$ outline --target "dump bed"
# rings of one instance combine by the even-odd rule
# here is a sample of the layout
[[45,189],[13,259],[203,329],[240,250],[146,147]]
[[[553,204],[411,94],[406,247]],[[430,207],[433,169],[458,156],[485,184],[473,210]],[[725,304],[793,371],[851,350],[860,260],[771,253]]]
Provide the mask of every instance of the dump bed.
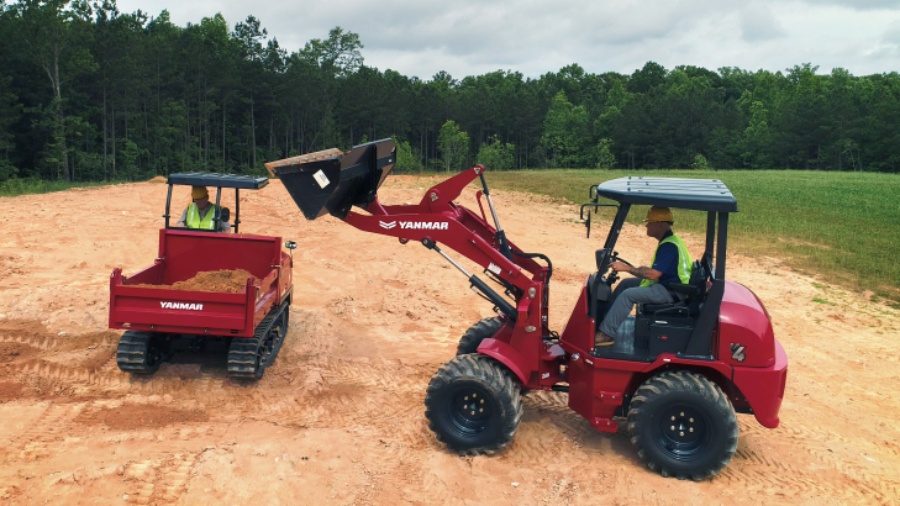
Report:
[[[110,328],[157,332],[236,337],[252,337],[256,327],[275,304],[279,304],[290,296],[292,267],[290,256],[282,252],[280,237],[207,233],[188,230],[164,229],[160,231],[159,254],[153,265],[131,276],[123,276],[121,268],[114,269],[110,281]],[[245,269],[251,275],[244,284],[223,289],[215,286],[201,286],[196,289],[175,289],[173,284],[190,280],[202,272]]]

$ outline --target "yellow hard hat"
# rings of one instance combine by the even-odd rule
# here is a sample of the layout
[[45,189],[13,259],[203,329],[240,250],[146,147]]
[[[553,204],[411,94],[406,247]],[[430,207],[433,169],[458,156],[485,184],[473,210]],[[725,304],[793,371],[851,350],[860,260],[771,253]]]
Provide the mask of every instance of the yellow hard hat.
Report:
[[200,199],[208,197],[208,192],[206,187],[202,186],[193,186],[192,189],[191,195],[194,200]]
[[674,223],[674,218],[672,212],[668,207],[654,206],[649,209],[644,223],[657,222],[665,222]]

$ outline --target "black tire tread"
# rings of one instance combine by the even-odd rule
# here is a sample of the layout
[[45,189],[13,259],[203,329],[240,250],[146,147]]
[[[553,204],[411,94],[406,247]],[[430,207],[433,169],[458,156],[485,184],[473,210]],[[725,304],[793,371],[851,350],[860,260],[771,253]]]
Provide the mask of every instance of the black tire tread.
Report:
[[457,349],[457,355],[473,353],[477,352],[478,347],[484,339],[493,335],[502,327],[503,323],[498,317],[488,317],[477,322],[465,331],[459,342]]
[[[465,456],[492,455],[506,447],[517,432],[523,413],[523,404],[518,381],[508,369],[488,357],[474,354],[465,354],[457,356],[442,366],[435,374],[428,386],[425,400],[426,410],[425,414],[429,422],[429,428],[436,434],[438,441],[447,445],[448,449]],[[443,416],[442,410],[434,404],[439,402],[439,391],[459,380],[474,380],[491,388],[501,403],[511,408],[513,416],[505,420],[499,437],[491,443],[476,447],[460,444],[447,436],[441,429],[441,424],[437,417]]]
[[[737,448],[738,438],[738,426],[735,413],[726,395],[717,385],[702,375],[683,370],[665,372],[651,378],[638,388],[631,401],[627,417],[627,428],[632,445],[636,448],[639,456],[651,470],[658,472],[663,476],[700,481],[714,477],[729,461]],[[643,411],[646,405],[654,401],[667,393],[677,391],[689,392],[700,397],[715,406],[714,416],[720,417],[726,422],[725,449],[712,465],[700,469],[686,470],[676,469],[656,459],[646,450],[642,435]]]

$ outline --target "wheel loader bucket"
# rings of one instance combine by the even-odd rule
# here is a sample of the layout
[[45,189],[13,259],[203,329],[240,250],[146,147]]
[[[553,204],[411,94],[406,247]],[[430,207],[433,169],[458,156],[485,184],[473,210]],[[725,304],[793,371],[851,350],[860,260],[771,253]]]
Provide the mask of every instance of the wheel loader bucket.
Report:
[[364,208],[375,199],[378,189],[396,162],[396,149],[393,140],[388,138],[355,146],[345,153],[335,148],[271,162],[264,164],[271,175],[280,179],[290,195],[308,220],[313,220],[327,213],[343,220],[353,205]]

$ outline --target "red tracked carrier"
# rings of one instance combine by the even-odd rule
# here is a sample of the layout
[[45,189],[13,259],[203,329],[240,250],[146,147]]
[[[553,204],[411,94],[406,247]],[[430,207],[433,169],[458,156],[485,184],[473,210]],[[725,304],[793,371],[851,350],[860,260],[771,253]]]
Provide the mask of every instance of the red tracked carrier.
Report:
[[[172,189],[176,184],[216,187],[216,202],[220,202],[222,188],[234,188],[236,207],[241,189],[259,189],[267,185],[268,179],[218,174],[174,174],[169,177],[169,195],[166,208],[166,227],[160,230],[158,255],[152,266],[127,276],[117,267],[110,276],[109,327],[124,330],[117,351],[117,363],[123,371],[138,374],[151,374],[179,349],[202,350],[209,340],[226,342],[228,346],[227,374],[236,379],[259,379],[277,355],[287,331],[292,291],[292,256],[282,249],[282,238],[239,233],[239,207],[235,208],[234,234],[173,227],[169,223]],[[189,289],[176,289],[173,285],[195,279],[198,275],[217,271],[249,272],[249,276],[238,285],[225,287],[218,284],[202,285]],[[231,211],[222,207],[222,216],[217,218],[227,222]],[[286,243],[289,250],[296,246],[292,243]]]

